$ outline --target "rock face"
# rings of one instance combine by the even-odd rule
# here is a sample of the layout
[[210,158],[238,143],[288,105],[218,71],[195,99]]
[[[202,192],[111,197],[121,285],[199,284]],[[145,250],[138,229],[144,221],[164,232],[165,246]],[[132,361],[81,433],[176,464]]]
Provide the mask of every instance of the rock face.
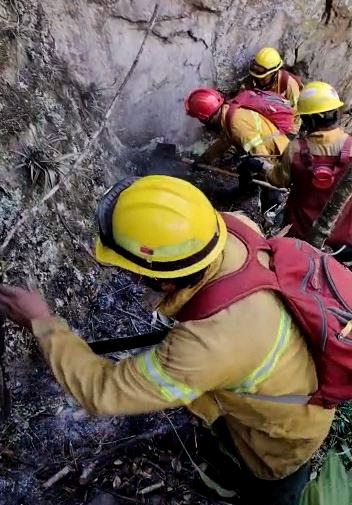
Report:
[[[45,179],[56,181],[55,174],[72,172],[53,199],[17,231],[6,253],[9,276],[21,281],[29,269],[40,285],[51,284],[63,262],[71,268],[87,268],[86,253],[76,254],[91,237],[96,200],[110,182],[135,168],[132,162],[136,153],[145,152],[154,138],[188,147],[201,136],[201,128],[197,122],[184,116],[183,97],[194,87],[215,85],[224,90],[230,90],[236,81],[244,76],[253,53],[264,44],[278,47],[289,65],[297,65],[305,78],[317,78],[329,81],[341,91],[349,106],[352,99],[351,20],[352,4],[347,0],[294,2],[213,0],[169,0],[158,3],[154,0],[0,0],[0,63],[2,71],[0,79],[0,185],[1,189],[0,234],[4,237],[26,209],[32,208],[46,190],[44,174],[51,168]],[[90,149],[89,142],[107,114],[109,116],[95,144]],[[86,154],[79,166],[73,165],[83,150]],[[38,184],[33,188],[30,182],[30,174],[34,179],[39,174]],[[54,298],[60,298],[56,285]],[[19,249],[25,262],[18,256]],[[51,293],[51,286],[45,288]]]
[[[107,0],[0,0],[0,246],[20,218],[28,213],[28,218],[15,232],[1,258],[6,281],[19,284],[34,283],[43,290],[55,311],[68,319],[71,325],[92,337],[85,315],[97,294],[97,284],[110,274],[97,268],[89,252],[94,229],[94,214],[97,200],[111,182],[136,168],[134,161],[139,153],[145,154],[157,138],[189,148],[202,135],[198,123],[184,116],[183,97],[195,86],[215,86],[227,91],[244,75],[254,52],[263,45],[273,45],[280,49],[287,63],[300,69],[303,77],[327,80],[337,87],[349,106],[352,100],[352,27],[351,23],[352,5],[349,0],[263,1],[242,0]],[[10,326],[6,353],[10,383],[14,391],[12,424],[15,428],[9,444],[28,439],[17,419],[23,419],[15,389],[19,371],[28,369],[31,349],[28,339]],[[61,402],[60,395],[33,373],[30,380],[42,389],[43,409],[47,393],[52,406]],[[54,197],[41,205],[42,198],[61,177],[62,182]],[[13,489],[10,480],[6,485],[0,479],[0,489]]]
[[[302,62],[308,65],[310,75],[327,80],[341,88],[348,99],[352,97],[346,65],[349,59],[350,20],[352,7],[350,2],[326,2],[315,0],[305,2],[241,1],[172,1],[160,2],[156,20],[134,74],[124,92],[112,118],[111,129],[123,142],[141,144],[153,137],[164,136],[168,141],[188,143],[197,135],[197,126],[183,116],[182,100],[189,90],[200,85],[231,86],[234,78],[243,76],[250,58],[257,49],[264,45],[272,45],[280,48],[288,64]],[[155,0],[89,1],[77,1],[68,7],[67,2],[50,0],[42,3],[55,41],[56,52],[68,65],[71,75],[84,85],[93,85],[102,90],[107,97],[113,93],[113,84],[123,78],[137,52],[156,5]]]

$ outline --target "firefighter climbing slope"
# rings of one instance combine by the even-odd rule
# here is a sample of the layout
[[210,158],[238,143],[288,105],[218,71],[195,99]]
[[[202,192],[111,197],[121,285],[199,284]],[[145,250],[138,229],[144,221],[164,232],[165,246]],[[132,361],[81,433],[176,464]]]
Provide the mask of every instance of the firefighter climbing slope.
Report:
[[[338,126],[339,112],[343,104],[334,88],[328,84],[319,81],[307,84],[302,91],[298,103],[298,113],[302,116],[304,130],[307,132],[306,136],[291,142],[282,159],[282,162],[267,173],[267,178],[272,184],[280,186],[291,186],[291,191],[287,204],[285,220],[292,225],[290,235],[303,239],[307,237],[314,221],[319,215],[328,199],[334,191],[352,158],[352,138]],[[327,242],[336,252],[345,246],[338,258],[342,261],[352,261],[352,202],[348,201]]]
[[[345,343],[350,327],[345,306],[352,306],[352,274],[333,259],[302,243],[286,238],[265,240],[254,223],[242,215],[217,213],[202,192],[187,182],[166,176],[149,176],[116,184],[103,198],[99,206],[99,237],[96,244],[96,258],[100,263],[132,272],[163,295],[158,311],[180,321],[167,335],[160,345],[115,364],[96,356],[82,339],[70,331],[65,323],[53,316],[38,292],[4,286],[0,287],[0,309],[14,321],[31,329],[37,338],[58,382],[89,412],[96,415],[118,415],[146,413],[184,405],[210,425],[222,421],[230,437],[226,450],[236,453],[241,463],[242,475],[234,479],[240,487],[244,503],[268,505],[298,505],[301,492],[309,477],[309,459],[324,440],[330,428],[336,403],[351,397],[351,347]],[[316,270],[311,272],[310,263],[316,264]]]

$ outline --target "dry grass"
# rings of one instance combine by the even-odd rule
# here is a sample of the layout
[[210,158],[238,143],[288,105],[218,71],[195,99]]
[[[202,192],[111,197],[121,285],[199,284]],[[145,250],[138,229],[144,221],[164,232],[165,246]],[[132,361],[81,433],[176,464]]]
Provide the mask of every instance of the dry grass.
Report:
[[29,125],[33,118],[36,118],[40,112],[37,108],[31,94],[28,90],[11,86],[3,80],[0,80],[0,111],[1,115],[0,128],[0,140],[6,141],[11,137],[18,134],[22,131]]

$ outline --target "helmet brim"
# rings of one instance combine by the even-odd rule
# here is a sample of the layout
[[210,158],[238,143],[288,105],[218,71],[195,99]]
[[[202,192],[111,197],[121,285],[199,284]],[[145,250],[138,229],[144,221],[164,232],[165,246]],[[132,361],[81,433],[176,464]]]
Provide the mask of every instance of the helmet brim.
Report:
[[297,114],[301,116],[304,115],[311,115],[318,114],[335,110],[337,110],[342,107],[344,106],[344,101],[343,103],[340,99],[333,107],[326,109],[328,108],[324,107],[314,109],[314,111],[300,111],[298,106]]
[[187,267],[171,271],[156,271],[137,265],[111,249],[103,245],[99,237],[96,239],[95,248],[95,257],[98,262],[107,266],[115,266],[142,276],[161,279],[166,278],[178,278],[193,274],[209,266],[218,256],[224,249],[227,237],[227,229],[224,220],[218,212],[217,217],[219,229],[219,238],[215,246],[208,255],[198,262]]
[[249,68],[249,73],[250,75],[259,79],[263,79],[274,73],[278,72],[283,65],[283,64],[282,60],[281,63],[275,67],[267,70],[266,72],[259,74],[250,69]]
[[258,79],[265,79],[265,77],[267,77],[272,74],[275,74],[275,72],[278,72],[282,66],[281,64],[279,67],[269,70],[263,74],[258,74],[252,70],[249,71],[249,72],[252,77],[256,77]]

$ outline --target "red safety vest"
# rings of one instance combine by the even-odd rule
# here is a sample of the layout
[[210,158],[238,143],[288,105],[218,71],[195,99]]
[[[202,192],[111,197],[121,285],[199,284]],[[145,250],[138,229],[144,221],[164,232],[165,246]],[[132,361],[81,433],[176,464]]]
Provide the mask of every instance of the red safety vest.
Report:
[[[290,166],[292,187],[288,200],[286,210],[286,222],[293,225],[288,235],[303,239],[307,237],[314,221],[318,216],[346,170],[351,158],[352,137],[348,136],[342,148],[339,156],[333,156],[311,155],[306,139],[299,139],[300,150],[294,156]],[[326,243],[330,245],[352,245],[352,199],[346,206],[334,229],[333,233]]]

